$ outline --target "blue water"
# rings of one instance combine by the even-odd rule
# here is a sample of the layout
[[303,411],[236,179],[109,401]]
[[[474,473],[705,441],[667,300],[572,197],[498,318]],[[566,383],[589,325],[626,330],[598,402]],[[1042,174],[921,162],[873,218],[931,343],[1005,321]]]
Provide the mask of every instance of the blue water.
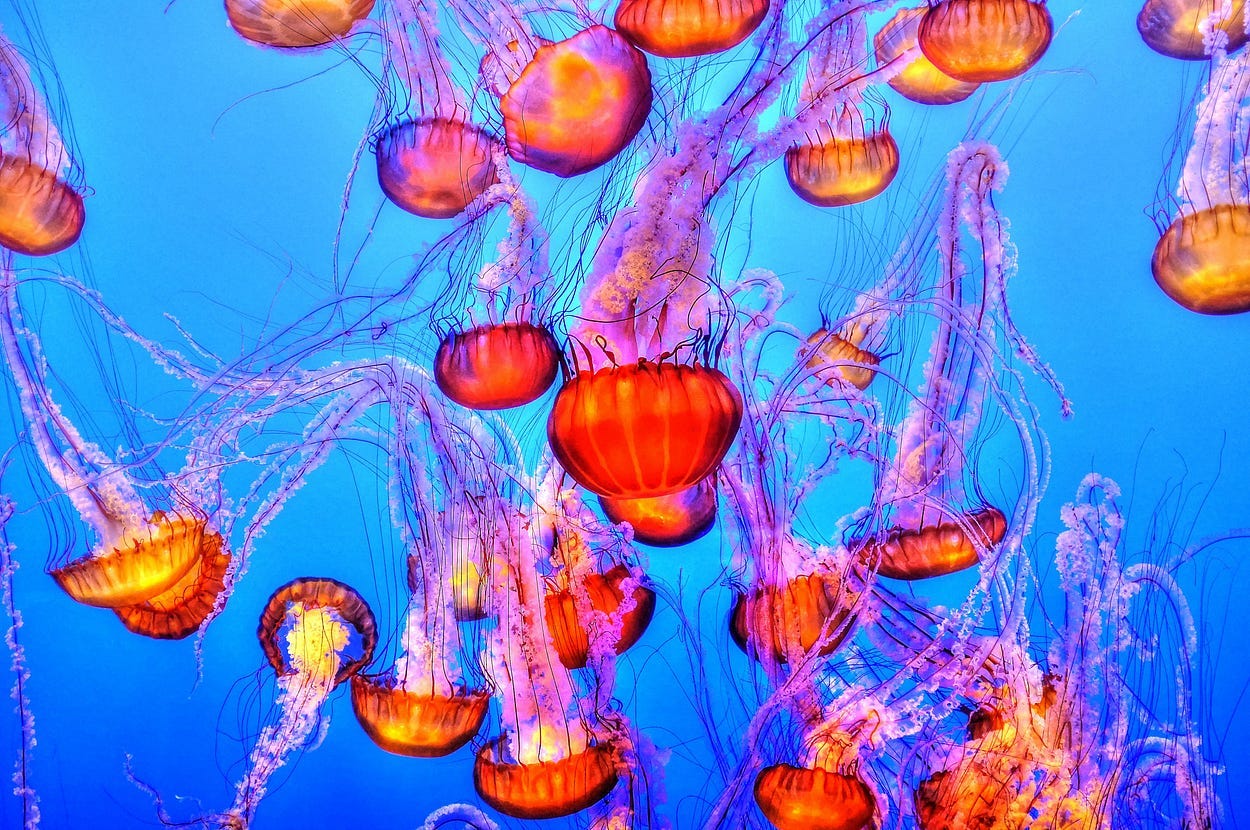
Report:
[[[793,298],[783,316],[808,330],[817,326],[821,281],[841,273],[868,275],[921,212],[917,200],[963,132],[1002,95],[1008,112],[993,133],[1012,172],[996,204],[1009,221],[1020,264],[1008,295],[1015,321],[1063,383],[1076,413],[1065,421],[1049,388],[1030,379],[1029,392],[1052,455],[1049,479],[1032,538],[1041,561],[1052,551],[1060,508],[1090,470],[1118,479],[1126,492],[1128,552],[1176,550],[1250,524],[1250,316],[1215,318],[1188,313],[1163,296],[1150,278],[1149,257],[1158,233],[1149,216],[1178,166],[1175,134],[1186,129],[1203,70],[1149,52],[1136,34],[1134,3],[1054,0],[1055,44],[1023,83],[986,89],[961,105],[923,110],[888,92],[892,127],[903,151],[902,169],[887,202],[837,213],[806,206],[791,195],[778,164],[756,181],[750,230],[729,238],[740,265],[775,270]],[[86,232],[74,251],[18,266],[59,271],[89,283],[136,331],[190,353],[171,318],[217,355],[237,355],[265,333],[307,315],[328,293],[335,265],[358,287],[395,285],[441,228],[382,203],[365,141],[373,115],[379,44],[361,39],[350,56],[334,49],[294,55],[248,45],[230,29],[217,3],[113,4],[42,0],[37,21],[65,98],[52,109],[69,122],[90,191]],[[19,509],[8,530],[20,568],[14,584],[30,678],[23,688],[39,740],[26,760],[46,828],[158,826],[150,797],[128,780],[126,769],[160,793],[177,821],[227,807],[256,733],[268,719],[269,670],[255,642],[255,620],[273,587],[306,573],[349,581],[369,600],[390,642],[403,614],[403,563],[387,530],[386,495],[376,478],[378,453],[337,453],[269,528],[242,584],[204,640],[201,674],[191,644],[150,641],[127,634],[109,612],[74,604],[43,572],[47,559],[90,542],[67,503],[39,507],[52,485],[21,453],[0,481]],[[368,742],[341,691],[330,701],[325,739],[280,773],[253,826],[417,828],[432,810],[455,800],[475,803],[469,749],[435,762],[388,756]],[[718,794],[707,729],[736,746],[741,717],[706,723],[695,708],[704,689],[719,702],[752,670],[724,631],[706,632],[707,659],[696,676],[677,633],[677,616],[663,603],[643,641],[623,658],[615,692],[637,727],[669,755],[664,812],[677,827],[696,827]],[[1250,622],[1245,542],[1205,547],[1179,575],[1199,625],[1202,679],[1194,698],[1210,757],[1221,762],[1225,827],[1250,819],[1250,731],[1242,698],[1249,680],[1242,638]],[[153,367],[142,352],[110,335],[55,288],[22,294],[28,324],[43,337],[56,393],[89,436],[110,452],[126,444],[127,405],[174,417],[188,405],[186,386]],[[729,552],[719,530],[692,548],[648,553],[655,580],[692,597],[707,588],[723,609],[729,592],[718,584]],[[0,715],[0,770],[19,759],[18,717],[5,706]],[[575,189],[556,190],[542,173],[524,178],[544,206],[576,205]],[[519,434],[541,440],[544,403],[508,417]],[[5,394],[0,447],[11,445],[22,426],[14,394]],[[0,794],[0,828],[20,827],[20,803]],[[362,166],[343,222],[344,190],[357,157]],[[950,602],[950,587],[919,585],[916,593]],[[0,19],[19,43],[23,31],[11,8]]]

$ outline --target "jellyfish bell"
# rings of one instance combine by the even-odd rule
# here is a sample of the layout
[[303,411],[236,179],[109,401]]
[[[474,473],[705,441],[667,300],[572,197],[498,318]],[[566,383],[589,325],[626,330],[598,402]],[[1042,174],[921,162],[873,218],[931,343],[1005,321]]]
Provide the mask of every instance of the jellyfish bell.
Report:
[[850,338],[819,328],[808,338],[807,343],[813,350],[806,364],[808,368],[817,372],[827,385],[835,389],[844,383],[849,383],[862,391],[868,388],[876,376],[880,358],[875,354],[859,346]]
[[788,764],[777,764],[765,768],[756,777],[753,790],[756,803],[769,822],[778,830],[862,830],[871,826],[876,807],[875,797],[858,775],[829,771],[818,766],[813,768],[799,767]]
[[[282,586],[272,594],[262,613],[258,627],[257,636],[265,655],[279,677],[296,674],[308,655],[293,656],[284,648],[283,635],[295,616],[307,616],[307,612],[326,613],[337,619],[339,627],[352,629],[359,640],[359,653],[355,658],[334,661],[333,685],[338,685],[369,663],[377,643],[376,623],[371,609],[361,596],[349,586],[334,579],[305,577],[296,579]],[[301,640],[300,644],[308,641],[310,648],[317,648],[313,640]],[[328,636],[327,641],[338,642],[341,638]],[[322,627],[333,625],[332,621],[321,624]]]
[[509,154],[520,163],[567,178],[593,170],[614,158],[640,131],[649,113],[652,99],[651,78],[644,55],[614,30],[596,24],[563,41],[539,46],[533,56],[500,100]]
[[794,577],[781,586],[764,585],[749,593],[738,594],[730,614],[729,626],[732,639],[742,651],[755,659],[785,664],[795,654],[809,654],[820,641],[819,656],[831,655],[850,635],[853,625],[850,619],[856,597],[847,588],[844,579],[835,571],[827,568]]
[[[614,653],[621,654],[638,642],[649,625],[655,610],[656,596],[653,590],[640,582],[627,566],[619,563],[602,574],[594,573],[587,574],[581,585],[593,610],[610,618],[620,616],[619,635],[613,645]],[[544,601],[544,614],[550,639],[563,665],[570,669],[586,667],[591,651],[590,637],[572,587],[547,592]],[[628,579],[636,583],[627,600],[623,587]]]
[[1022,74],[1039,61],[1052,40],[1053,22],[1044,0],[944,0],[930,7],[919,25],[918,40],[922,52],[940,71],[957,80],[976,83],[1006,80]]
[[980,560],[980,552],[992,548],[1001,542],[1006,532],[1006,520],[1002,512],[993,507],[986,507],[965,513],[956,520],[942,514],[935,520],[925,518],[915,527],[894,527],[883,536],[868,541],[861,551],[868,565],[876,564],[877,574],[895,579],[915,580],[951,574],[975,566]]
[[379,185],[390,201],[410,213],[425,218],[452,218],[463,212],[466,206],[498,181],[492,154],[496,141],[481,128],[450,118],[433,117],[402,121],[386,130],[377,140],[375,147]]
[[[979,83],[955,79],[940,70],[921,52],[887,81],[893,89],[914,102],[927,105],[947,105],[965,100],[979,87]],[[916,46],[920,23],[926,12],[927,6],[900,10],[874,35],[874,45],[878,67],[899,59],[906,52]]]
[[667,495],[637,499],[621,499],[601,496],[598,501],[607,518],[615,524],[628,523],[632,528],[634,541],[654,547],[675,547],[688,544],[704,536],[715,524],[717,513],[717,491],[714,474],[689,488]]
[[713,472],[732,444],[742,419],[742,398],[728,377],[713,367],[699,364],[687,365],[641,359],[635,364],[578,372],[559,389],[548,423],[548,436],[554,456],[580,485],[599,495],[615,499],[648,498],[672,494],[694,486]]
[[500,738],[486,744],[476,753],[473,774],[474,785],[480,797],[493,808],[508,816],[526,819],[548,819],[571,815],[586,809],[602,799],[616,786],[618,779],[616,750],[610,742],[590,744],[557,760],[516,761],[509,757],[506,740]]
[[1245,45],[1247,38],[1244,0],[1231,0],[1227,14],[1221,13],[1225,0],[1146,0],[1137,18],[1137,28],[1144,42],[1153,50],[1166,56],[1184,60],[1204,60],[1210,57],[1208,42],[1210,30],[1221,32],[1225,39],[1225,51],[1232,52]]
[[1204,314],[1223,315],[1250,312],[1250,205],[1221,204],[1194,212],[1185,212],[1164,232],[1155,248],[1152,261],[1152,272],[1159,287],[1172,299],[1184,308]]
[[300,48],[326,45],[347,36],[358,22],[367,18],[374,6],[374,0],[224,0],[229,24],[245,39],[263,45],[282,48]]
[[622,0],[615,13],[614,22],[617,29],[635,45],[647,52],[665,58],[692,57],[725,51],[739,44],[756,30],[769,10],[770,0]]
[[0,245],[21,254],[36,256],[55,254],[71,246],[78,240],[85,222],[85,212],[82,196],[62,178],[20,154],[0,152]]
[[555,339],[546,327],[529,323],[484,324],[461,333],[453,333],[442,342],[435,357],[434,376],[439,389],[454,402],[471,409],[492,410],[521,406],[542,396],[554,381],[560,364],[560,351]]
[[409,689],[397,681],[394,675],[367,675],[359,673],[351,677],[351,697],[353,709],[359,722],[373,742],[388,752],[403,756],[429,758],[446,756],[463,746],[478,734],[488,711],[489,695],[484,692],[455,689],[449,695],[433,688],[425,689]]
[[817,136],[785,152],[785,173],[792,190],[803,200],[820,207],[842,207],[867,201],[882,193],[894,179],[899,167],[899,149],[887,126],[866,134],[841,136],[838,131],[826,124],[817,130]]

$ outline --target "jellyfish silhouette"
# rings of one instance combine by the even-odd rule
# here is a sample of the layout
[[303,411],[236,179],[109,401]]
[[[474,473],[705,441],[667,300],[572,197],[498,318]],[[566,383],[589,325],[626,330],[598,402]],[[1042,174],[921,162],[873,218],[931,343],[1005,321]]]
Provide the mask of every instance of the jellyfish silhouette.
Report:
[[357,24],[368,16],[374,5],[374,0],[226,0],[225,7],[229,23],[241,37],[258,44],[282,48],[300,48],[321,46],[333,43],[349,35]]

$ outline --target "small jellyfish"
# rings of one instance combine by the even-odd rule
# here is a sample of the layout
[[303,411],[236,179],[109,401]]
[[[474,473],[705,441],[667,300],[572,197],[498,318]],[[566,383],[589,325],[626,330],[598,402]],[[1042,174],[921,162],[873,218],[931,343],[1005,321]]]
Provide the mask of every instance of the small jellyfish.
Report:
[[439,389],[454,402],[471,409],[492,410],[520,406],[540,398],[554,382],[560,364],[560,349],[547,327],[526,323],[484,324],[467,331],[450,334],[440,345],[435,357],[434,374]]
[[34,86],[28,65],[16,47],[0,34],[0,203],[0,245],[20,254],[39,256],[54,254],[74,244],[80,236],[85,220],[84,199],[68,178],[73,164],[42,97]]
[[899,71],[888,78],[887,84],[909,100],[926,105],[947,105],[965,100],[979,87],[979,83],[958,80],[942,72],[921,52],[917,50],[917,40],[920,23],[927,11],[927,6],[900,10],[874,35],[874,45],[878,67],[903,58],[911,50],[915,56],[905,63]]
[[257,635],[264,653],[277,674],[279,722],[264,727],[250,755],[247,773],[237,784],[234,804],[222,817],[226,826],[244,828],[250,825],[256,810],[267,792],[270,779],[298,750],[303,749],[328,717],[321,709],[333,689],[361,669],[371,658],[377,639],[375,619],[367,603],[351,587],[332,579],[307,577],[296,579],[274,591],[261,614]]
[[832,333],[823,328],[818,329],[807,339],[807,344],[814,347],[806,365],[824,379],[826,384],[835,389],[842,383],[848,383],[862,391],[867,389],[876,376],[880,359],[876,354],[861,347],[867,332],[864,326],[851,325],[848,332]]
[[1211,56],[1218,32],[1221,48],[1227,52],[1234,52],[1247,42],[1245,0],[1146,0],[1137,18],[1137,28],[1145,44],[1157,52],[1166,56],[1184,60],[1204,60]]
[[945,0],[929,8],[920,24],[918,42],[925,56],[942,72],[955,79],[972,83],[1000,81],[1016,77],[1031,68],[1044,54],[1052,39],[1053,22],[1044,0]]
[[637,499],[599,497],[599,503],[606,517],[615,524],[627,523],[632,527],[634,541],[656,547],[675,547],[688,544],[706,535],[715,524],[718,502],[715,474],[689,488],[667,495]]
[[500,100],[509,155],[521,163],[565,178],[583,174],[610,161],[638,134],[648,117],[652,100],[651,77],[644,55],[614,30],[596,24],[563,41],[538,46],[533,56]]
[[[571,669],[585,667],[590,656],[591,644],[579,605],[578,594],[583,592],[592,610],[606,617],[620,617],[619,634],[613,646],[614,653],[621,654],[638,642],[647,629],[655,610],[656,596],[625,564],[617,564],[602,574],[592,572],[586,575],[577,587],[568,586],[548,592],[544,599],[544,613],[551,641],[564,666]],[[624,585],[633,585],[627,601]]]
[[590,491],[611,498],[647,498],[671,494],[691,487],[711,474],[731,446],[742,418],[742,398],[725,374],[710,366],[640,360],[635,364],[580,372],[560,387],[548,423],[548,435],[553,453],[570,475]]
[[225,0],[225,7],[230,25],[244,38],[258,44],[282,48],[299,48],[320,46],[332,43],[349,35],[356,24],[368,17],[373,8],[375,0]]
[[666,58],[692,57],[725,51],[739,44],[755,31],[766,16],[770,6],[769,0],[622,0],[614,16],[615,27],[638,47],[652,54]]
[[787,663],[790,655],[808,655],[819,644],[816,654],[824,657],[835,652],[852,632],[854,597],[837,571],[826,567],[811,573],[798,575],[781,585],[764,585],[747,594],[738,594],[730,614],[730,632],[733,640],[744,652],[756,659]]

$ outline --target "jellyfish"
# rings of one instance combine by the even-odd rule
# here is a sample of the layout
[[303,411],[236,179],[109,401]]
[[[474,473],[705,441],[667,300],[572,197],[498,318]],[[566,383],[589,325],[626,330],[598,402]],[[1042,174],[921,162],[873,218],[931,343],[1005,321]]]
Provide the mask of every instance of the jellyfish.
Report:
[[649,53],[666,58],[692,57],[725,51],[741,43],[759,27],[770,7],[769,0],[731,0],[725,3],[714,0],[622,0],[614,16],[615,27],[634,44]]
[[887,82],[891,88],[910,100],[927,105],[943,105],[957,103],[966,99],[980,86],[979,82],[958,80],[942,72],[918,49],[918,33],[921,21],[926,14],[927,6],[899,10],[874,36],[875,55],[879,66],[889,65],[897,61],[902,66]]
[[462,333],[451,333],[440,346],[435,358],[435,377],[439,387],[448,398],[467,408],[484,410],[509,408],[526,404],[542,396],[554,382],[559,365],[559,349],[553,336],[546,328],[530,323],[504,323],[496,325],[483,325]]
[[224,827],[247,828],[267,791],[271,777],[326,724],[323,705],[334,688],[360,670],[371,658],[377,639],[375,619],[367,603],[350,587],[333,579],[304,577],[283,585],[272,594],[261,615],[257,636],[268,661],[277,673],[279,722],[264,727],[250,755],[247,773],[237,784],[234,804],[220,817]]
[[55,254],[73,245],[81,234],[85,219],[84,203],[79,187],[74,186],[75,164],[32,78],[30,68],[15,45],[0,35],[0,245],[16,253],[34,256]]
[[1243,106],[1250,93],[1250,60],[1243,49],[1234,56],[1216,54],[1205,95],[1198,105],[1193,141],[1186,155],[1176,194],[1177,216],[1162,232],[1152,257],[1152,272],[1158,286],[1174,301],[1188,310],[1211,315],[1240,314],[1250,309],[1250,227],[1250,177],[1247,173],[1246,123]]
[[1244,0],[1146,0],[1137,18],[1137,28],[1145,44],[1162,55],[1184,60],[1205,60],[1210,56],[1217,41],[1225,52],[1233,52],[1245,44],[1247,38]]
[[52,567],[50,575],[71,598],[86,605],[113,609],[129,630],[149,637],[175,639],[185,637],[204,623],[220,594],[230,558],[223,537],[197,505],[212,505],[214,481],[199,478],[196,459],[189,456],[186,470],[163,484],[170,489],[169,511],[148,508],[126,470],[81,436],[53,399],[42,371],[42,351],[36,334],[24,328],[18,301],[19,281],[7,260],[0,275],[4,307],[0,312],[0,333],[8,369],[18,390],[21,409],[29,425],[30,440],[45,470],[100,539],[95,550]]
[[1038,62],[1050,44],[1053,33],[1053,22],[1044,0],[944,0],[928,9],[917,32],[919,45],[925,56],[943,73],[958,80],[973,83],[1000,81],[1019,76]]
[[[833,116],[818,125],[814,135],[809,135],[804,142],[786,151],[785,158],[786,177],[793,191],[808,203],[823,207],[838,207],[864,202],[882,193],[894,178],[899,168],[899,149],[888,128],[888,114],[875,123],[865,116],[864,109],[869,103],[857,86],[848,86],[845,92],[834,92]],[[800,95],[800,107],[806,107],[828,90],[840,88],[847,79],[861,72],[866,60],[866,32],[863,14],[850,14],[820,34],[809,51],[807,74]]]
[[390,70],[396,77],[403,106],[389,116],[375,143],[378,183],[389,200],[401,208],[420,217],[444,219],[461,215],[466,207],[499,181],[495,157],[498,141],[483,128],[472,123],[467,95],[454,79],[452,67],[440,45],[436,10],[423,0],[404,0],[387,4],[384,19]]
[[691,543],[703,537],[713,528],[717,517],[718,495],[715,473],[690,487],[672,494],[645,498],[615,498],[600,496],[598,501],[606,517],[615,524],[627,523],[631,527],[634,541],[656,547],[676,547]]
[[348,36],[359,22],[367,18],[374,6],[374,0],[226,0],[225,6],[229,23],[241,37],[261,45],[283,48],[300,48],[321,46],[337,42]]

